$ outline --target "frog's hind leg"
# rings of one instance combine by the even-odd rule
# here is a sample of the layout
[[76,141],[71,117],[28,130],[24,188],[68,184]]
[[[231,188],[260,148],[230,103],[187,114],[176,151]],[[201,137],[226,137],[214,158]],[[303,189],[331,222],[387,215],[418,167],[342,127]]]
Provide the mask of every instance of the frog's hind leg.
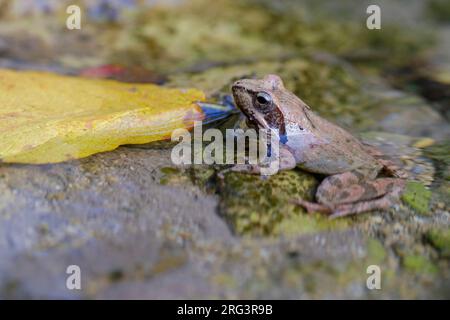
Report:
[[306,209],[308,213],[316,212],[325,214],[329,214],[332,213],[332,209],[328,206],[321,204],[308,201],[301,199],[296,199],[291,201],[291,203],[298,205]]
[[332,213],[335,202],[336,196],[347,186],[356,184],[361,181],[364,175],[358,172],[343,172],[345,173],[338,174],[325,178],[319,186],[316,193],[316,199],[319,203],[310,202],[303,199],[296,199],[291,202],[306,208],[308,213],[314,212],[327,213]]
[[365,175],[357,171],[350,171],[330,176],[324,179],[319,186],[315,195],[317,202],[332,208],[335,204],[341,202],[337,199],[342,199],[342,192],[350,186],[355,185],[359,183],[364,179]]
[[334,207],[341,204],[347,204],[354,203],[367,200],[376,199],[387,194],[387,193],[391,192],[394,187],[402,185],[397,181],[401,179],[391,178],[379,178],[379,179],[367,181],[363,181],[347,186],[345,186],[341,189],[334,193],[333,198],[325,200],[323,196],[318,197],[318,201],[323,203],[324,202],[328,203],[328,205]]
[[365,181],[372,174],[364,174],[356,171],[352,171],[327,177],[320,185],[316,193],[316,199],[318,203],[309,202],[301,199],[294,202],[302,206],[309,212],[331,213],[332,218],[354,214],[377,209],[387,209],[398,200],[400,193],[404,187],[404,180],[395,178],[381,178],[374,180]]
[[352,203],[340,204],[333,209],[333,213],[329,218],[335,218],[369,211],[379,209],[388,209],[399,200],[401,194],[404,189],[405,184],[405,180],[401,179],[391,178],[382,178],[372,182],[379,185],[378,193],[385,191],[384,195],[374,199],[366,201],[361,201]]

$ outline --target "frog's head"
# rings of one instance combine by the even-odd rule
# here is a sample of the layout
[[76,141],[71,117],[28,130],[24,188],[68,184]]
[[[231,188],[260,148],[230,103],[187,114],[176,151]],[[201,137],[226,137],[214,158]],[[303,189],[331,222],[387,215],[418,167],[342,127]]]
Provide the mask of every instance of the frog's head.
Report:
[[242,79],[235,82],[232,87],[232,90],[235,102],[238,107],[246,116],[250,125],[260,129],[278,129],[280,135],[286,135],[286,127],[291,122],[297,122],[301,110],[301,106],[305,106],[299,98],[285,88],[280,77],[276,75],[268,75],[261,79]]

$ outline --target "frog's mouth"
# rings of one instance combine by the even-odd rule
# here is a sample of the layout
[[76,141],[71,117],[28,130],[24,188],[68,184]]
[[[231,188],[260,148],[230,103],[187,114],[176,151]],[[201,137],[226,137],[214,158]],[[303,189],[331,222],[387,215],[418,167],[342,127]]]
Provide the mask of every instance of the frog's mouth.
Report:
[[232,86],[232,90],[234,99],[237,106],[247,118],[247,125],[256,129],[270,129],[270,127],[263,115],[255,111],[253,104],[253,97],[251,93],[245,88],[236,84]]

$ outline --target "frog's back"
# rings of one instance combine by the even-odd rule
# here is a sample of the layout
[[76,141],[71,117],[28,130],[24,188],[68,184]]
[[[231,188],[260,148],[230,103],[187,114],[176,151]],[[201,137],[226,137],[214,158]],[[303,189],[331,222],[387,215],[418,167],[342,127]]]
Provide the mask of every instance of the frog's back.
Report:
[[358,139],[342,128],[310,112],[309,116],[314,126],[313,130],[308,138],[308,133],[302,137],[302,148],[297,148],[296,157],[299,167],[311,172],[329,175],[350,171],[359,170],[379,170],[381,167],[378,161],[372,155],[368,153],[364,146]]

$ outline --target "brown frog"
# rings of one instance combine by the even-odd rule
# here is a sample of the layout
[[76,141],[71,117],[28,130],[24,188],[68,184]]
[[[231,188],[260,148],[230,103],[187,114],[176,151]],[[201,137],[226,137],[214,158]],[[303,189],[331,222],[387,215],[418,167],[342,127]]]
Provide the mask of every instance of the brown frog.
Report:
[[[302,206],[309,212],[320,212],[329,214],[333,218],[364,212],[376,209],[387,209],[397,202],[405,185],[406,173],[396,166],[372,146],[364,144],[344,129],[315,114],[308,105],[295,95],[284,88],[282,81],[277,75],[268,75],[261,80],[251,79],[243,79],[235,82],[232,87],[233,96],[237,105],[247,118],[247,122],[256,129],[276,129],[279,135],[280,143],[279,158],[280,170],[292,169],[297,166],[306,171],[327,176],[320,184],[315,195],[317,203],[306,201],[302,199],[292,200],[297,204]],[[248,165],[235,165],[231,170],[257,174],[261,172],[261,166]],[[386,177],[378,177],[382,172]]]

